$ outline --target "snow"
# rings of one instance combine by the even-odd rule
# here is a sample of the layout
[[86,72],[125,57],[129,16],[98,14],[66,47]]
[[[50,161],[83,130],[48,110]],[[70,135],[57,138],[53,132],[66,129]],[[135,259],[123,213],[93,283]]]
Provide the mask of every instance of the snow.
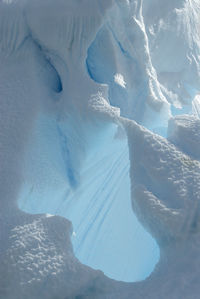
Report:
[[[161,254],[161,258],[157,268],[153,274],[151,284],[154,279],[163,285],[162,289],[157,288],[153,293],[151,298],[160,298],[166,296],[170,289],[175,288],[169,298],[176,298],[178,296],[185,298],[198,298],[198,285],[194,271],[199,260],[198,247],[199,233],[198,229],[199,225],[198,208],[200,186],[199,182],[200,176],[200,162],[185,154],[173,144],[164,138],[152,133],[144,128],[135,123],[126,120],[129,139],[131,164],[132,197],[133,207],[140,220],[156,239],[160,246]],[[193,119],[186,119],[183,116],[182,121],[178,119],[176,124],[181,124],[176,131],[177,136],[176,140],[183,140],[184,125],[187,120],[198,124],[199,120]],[[184,280],[188,283],[183,288]],[[133,144],[132,139],[137,143]],[[190,133],[194,132],[194,128]],[[137,172],[137,176],[133,175]],[[181,271],[181,275],[177,274]]]
[[118,72],[116,75],[115,73],[114,79],[115,83],[120,85],[121,87],[126,88],[126,83],[124,79],[123,75],[119,74]]
[[200,122],[199,118],[196,117],[191,115],[180,115],[170,119],[168,129],[168,138],[175,144],[185,153],[191,157],[195,159],[200,160],[200,151],[199,153],[200,145],[200,138],[198,133],[200,128]]
[[194,299],[199,298],[199,221],[200,165],[199,113],[200,109],[199,90],[200,77],[199,0],[144,1],[140,0],[57,0],[26,0],[6,1],[0,0],[0,163],[1,167],[0,186],[1,203],[0,220],[0,297],[4,299],[44,299],[103,298]]

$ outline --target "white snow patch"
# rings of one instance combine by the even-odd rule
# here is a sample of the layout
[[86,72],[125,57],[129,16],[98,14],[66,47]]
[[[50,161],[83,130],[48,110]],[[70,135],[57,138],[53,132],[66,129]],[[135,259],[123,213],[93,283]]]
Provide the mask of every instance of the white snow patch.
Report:
[[116,73],[114,77],[114,79],[115,83],[119,85],[124,88],[126,88],[126,83],[122,74],[118,73]]

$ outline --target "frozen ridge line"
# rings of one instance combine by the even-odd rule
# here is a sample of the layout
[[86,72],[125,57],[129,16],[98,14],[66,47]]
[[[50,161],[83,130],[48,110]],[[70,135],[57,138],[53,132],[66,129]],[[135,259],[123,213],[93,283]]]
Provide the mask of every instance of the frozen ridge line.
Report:
[[[199,225],[200,175],[199,99],[200,63],[199,18],[200,6],[198,0],[171,0],[160,4],[160,0],[144,1],[119,0],[27,1],[0,1],[0,128],[0,163],[1,167],[0,186],[1,201],[0,222],[0,297],[4,299],[48,299],[103,298],[194,299],[199,298],[199,271],[200,257],[199,253],[200,231]],[[76,228],[82,233],[74,248],[85,257],[84,245],[88,234],[97,250],[94,237],[101,236],[101,230],[108,226],[108,217],[125,206],[129,190],[127,171],[129,163],[128,156],[130,161],[131,202],[133,210],[138,219],[159,245],[160,259],[151,275],[142,281],[128,283],[111,279],[101,272],[83,264],[75,257],[70,236],[75,236],[70,222],[65,218],[74,219]],[[100,187],[96,191],[96,182],[101,181]],[[117,231],[124,225],[121,221]],[[84,218],[92,220],[84,223]],[[92,226],[95,230],[90,232]]]

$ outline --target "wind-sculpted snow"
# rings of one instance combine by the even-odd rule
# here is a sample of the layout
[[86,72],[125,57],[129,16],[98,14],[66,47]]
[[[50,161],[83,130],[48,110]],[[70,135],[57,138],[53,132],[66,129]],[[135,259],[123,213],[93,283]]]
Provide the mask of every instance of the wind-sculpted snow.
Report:
[[199,20],[200,6],[198,0],[143,1],[139,0],[44,0],[40,1],[22,0],[9,1],[0,0],[0,203],[0,299],[53,299],[98,298],[199,299],[199,245],[200,155],[199,122],[200,108],[199,94],[200,72],[200,25]]
[[[182,239],[186,235],[192,230],[196,230],[198,226],[198,218],[192,213],[198,213],[198,206],[200,182],[200,165],[199,161],[195,160],[184,154],[180,150],[163,138],[155,135],[133,123],[128,128],[129,141],[131,154],[130,154],[132,169],[131,174],[137,173],[136,178],[133,174],[132,183],[132,193],[136,195],[133,197],[133,207],[139,210],[143,221],[149,225],[153,235],[156,234],[156,239],[162,244],[174,241],[178,238]],[[184,128],[176,133],[180,136]],[[137,144],[132,144],[133,139]],[[145,214],[144,206],[147,209]],[[137,202],[134,202],[135,197]]]
[[[157,240],[160,245],[161,253],[161,258],[156,271],[152,277],[157,277],[158,281],[163,287],[157,290],[152,294],[152,298],[177,298],[177,296],[184,298],[198,298],[198,279],[196,273],[199,262],[198,246],[199,242],[199,216],[200,184],[200,162],[186,155],[180,150],[164,138],[154,134],[130,121],[127,126],[129,139],[132,180],[132,198],[133,208],[141,221]],[[179,126],[179,131],[176,131],[177,135],[177,140],[183,136],[184,126]],[[196,130],[198,127],[198,121],[196,120]],[[189,125],[187,129],[192,128]],[[137,172],[137,176],[133,175]]]
[[2,298],[14,298],[19,299],[28,297],[33,298],[75,298],[75,296],[82,293],[84,289],[93,286],[95,279],[104,275],[99,271],[95,271],[84,266],[74,257],[70,241],[70,231],[71,226],[67,220],[54,216],[49,215],[43,216],[28,216],[20,214],[16,222],[12,220],[14,223],[4,240],[8,248],[5,253],[3,252],[1,260],[1,271],[3,274],[1,277],[1,294]]
[[200,119],[196,117],[189,115],[181,115],[174,118],[170,119],[168,129],[168,138],[182,150],[183,152],[197,160],[200,160],[200,136],[198,132],[199,132],[200,128]]

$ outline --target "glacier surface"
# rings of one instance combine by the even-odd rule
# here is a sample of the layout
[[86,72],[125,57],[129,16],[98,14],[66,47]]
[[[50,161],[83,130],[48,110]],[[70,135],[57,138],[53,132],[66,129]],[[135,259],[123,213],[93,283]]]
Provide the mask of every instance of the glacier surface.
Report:
[[199,298],[199,237],[200,167],[200,95],[200,4],[198,0],[56,0],[0,0],[0,163],[1,167],[0,186],[1,203],[0,218],[0,299],[54,299],[102,298],[194,299]]

